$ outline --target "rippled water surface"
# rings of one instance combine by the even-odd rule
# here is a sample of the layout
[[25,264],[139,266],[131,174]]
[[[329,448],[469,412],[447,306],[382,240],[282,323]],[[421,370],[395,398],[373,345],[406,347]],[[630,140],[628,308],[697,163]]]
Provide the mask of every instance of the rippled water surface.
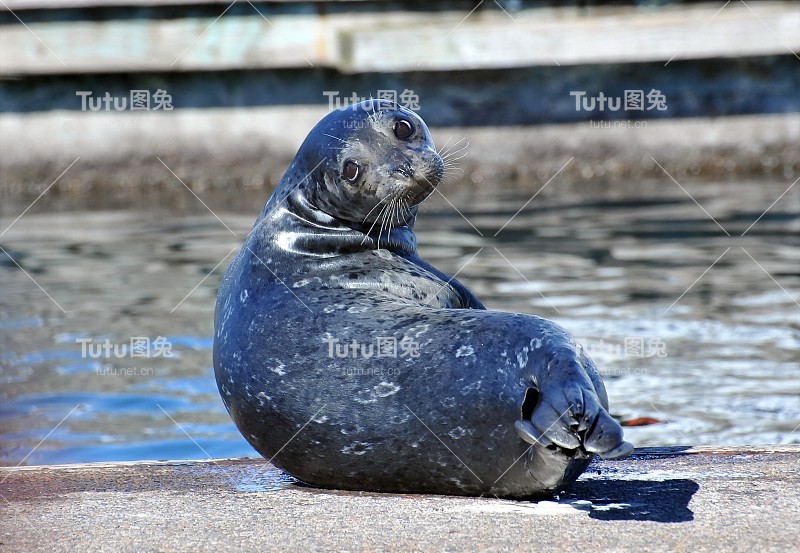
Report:
[[[524,189],[491,190],[447,188],[423,206],[417,226],[421,255],[469,286],[492,309],[535,313],[554,319],[582,340],[605,375],[614,415],[627,422],[647,417],[661,423],[627,428],[627,435],[636,445],[800,443],[800,203],[800,190],[786,182],[681,183],[702,208],[670,180],[626,187],[624,195],[589,184],[562,192],[554,184],[526,204],[543,183]],[[255,455],[230,422],[216,391],[211,363],[214,297],[223,269],[249,229],[260,206],[247,213],[227,213],[223,206],[211,206],[230,231],[209,211],[178,214],[159,207],[143,210],[45,213],[33,207],[0,238],[0,270],[0,430],[1,464],[61,463],[112,460],[200,458]],[[128,344],[133,336],[151,339],[151,357],[83,356],[81,342]],[[4,206],[1,226],[5,230],[26,206]],[[153,356],[158,336],[171,343],[173,357]],[[756,225],[751,224],[780,197]]]

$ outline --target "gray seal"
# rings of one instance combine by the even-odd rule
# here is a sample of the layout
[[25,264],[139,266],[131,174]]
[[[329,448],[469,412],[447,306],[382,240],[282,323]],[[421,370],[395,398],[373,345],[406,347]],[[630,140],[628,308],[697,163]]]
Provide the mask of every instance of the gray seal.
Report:
[[307,483],[322,487],[383,492],[424,493],[530,498],[564,489],[580,475],[595,454],[610,458],[625,456],[634,448],[624,440],[621,427],[609,414],[607,393],[593,362],[563,328],[539,316],[487,310],[465,286],[419,258],[413,228],[418,206],[443,179],[445,168],[424,122],[414,113],[388,101],[369,101],[329,113],[310,132],[225,275],[219,289],[215,319],[214,366],[218,389],[233,422],[255,450],[286,472]]

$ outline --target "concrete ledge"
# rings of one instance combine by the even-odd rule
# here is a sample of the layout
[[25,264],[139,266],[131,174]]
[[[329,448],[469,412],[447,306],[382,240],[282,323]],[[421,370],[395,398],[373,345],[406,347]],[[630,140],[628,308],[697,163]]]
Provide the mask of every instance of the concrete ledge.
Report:
[[574,550],[611,551],[792,551],[800,547],[800,446],[735,447],[639,449],[629,460],[595,462],[571,489],[550,501],[520,502],[481,498],[354,493],[302,487],[260,459],[115,463],[43,467],[0,468],[3,551],[249,551],[284,550],[527,551]]
[[[1,115],[0,119],[0,143],[4,144],[0,172],[0,206],[13,207],[14,202],[26,204],[37,198],[67,167],[71,167],[37,204],[40,209],[104,208],[150,206],[154,201],[169,206],[186,199],[186,191],[170,170],[212,205],[225,205],[230,209],[249,209],[253,202],[261,203],[281,177],[307,132],[328,111],[324,106],[235,110],[177,110],[173,112],[109,113],[57,112]],[[458,163],[464,171],[459,187],[502,182],[512,186],[538,188],[563,167],[559,175],[559,184],[615,182],[636,188],[642,179],[670,180],[652,157],[677,180],[688,176],[709,179],[764,177],[793,180],[800,172],[800,114],[646,121],[640,126],[598,129],[587,122],[576,124],[489,128],[432,128],[438,145],[463,139],[469,143],[468,155]]]

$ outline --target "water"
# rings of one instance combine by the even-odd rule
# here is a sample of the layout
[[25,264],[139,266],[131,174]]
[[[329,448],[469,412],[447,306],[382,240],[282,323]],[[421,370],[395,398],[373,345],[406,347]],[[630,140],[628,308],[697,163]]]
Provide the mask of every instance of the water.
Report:
[[[800,443],[800,215],[800,187],[789,190],[754,226],[750,226],[789,186],[791,182],[682,183],[709,215],[669,180],[614,187],[592,184],[546,188],[494,236],[543,183],[522,187],[449,186],[422,207],[417,229],[422,256],[468,285],[492,309],[536,313],[556,320],[584,342],[605,376],[614,415],[626,421],[647,416],[663,423],[627,428],[628,439],[638,445]],[[13,465],[149,459],[193,459],[256,455],[231,424],[216,391],[211,363],[214,297],[223,269],[249,229],[260,206],[254,203],[248,213],[214,210],[231,231],[199,204],[197,212],[179,212],[158,207],[125,211],[46,212],[36,205],[0,238],[0,244],[27,273],[0,251],[0,426],[0,463]],[[154,339],[170,342],[173,357],[83,357],[80,341],[129,345],[132,336]],[[1,228],[5,229],[28,204],[4,206]]]

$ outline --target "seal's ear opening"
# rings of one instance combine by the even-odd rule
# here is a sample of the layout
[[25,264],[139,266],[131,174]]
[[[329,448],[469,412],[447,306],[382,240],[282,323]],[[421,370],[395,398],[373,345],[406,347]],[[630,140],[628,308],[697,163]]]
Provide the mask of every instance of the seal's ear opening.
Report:
[[524,420],[530,420],[539,399],[539,393],[537,389],[531,387],[526,390],[521,409],[521,418]]

